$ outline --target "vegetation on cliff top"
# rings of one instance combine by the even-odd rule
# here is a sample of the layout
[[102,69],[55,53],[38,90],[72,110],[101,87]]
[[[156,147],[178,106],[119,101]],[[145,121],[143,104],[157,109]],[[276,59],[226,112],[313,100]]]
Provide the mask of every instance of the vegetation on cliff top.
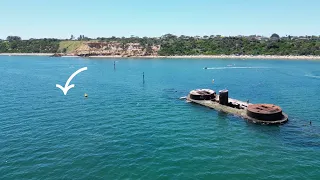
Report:
[[10,36],[4,41],[5,40],[0,40],[0,53],[53,53],[58,51],[59,45],[60,40],[56,39],[37,39],[21,40],[21,38],[17,36]]
[[[64,40],[66,41],[60,41],[58,50],[56,51],[59,53],[72,53],[83,44],[84,44],[84,41],[70,41]],[[54,53],[56,53],[55,51]]]
[[201,37],[188,37],[182,36],[178,37],[173,35],[165,36],[163,39],[161,46],[160,55],[218,55],[222,54],[229,55],[235,54],[242,55],[320,55],[320,37],[315,36],[299,37],[291,37],[291,36],[280,38],[277,34],[273,34],[270,38],[267,38],[259,36],[254,36],[244,37],[240,36],[234,37],[223,37],[219,36]]
[[234,54],[239,55],[320,55],[320,36],[306,36],[294,37],[290,36],[282,37],[274,33],[270,38],[259,36],[247,36],[223,37],[219,35],[215,36],[179,36],[180,37],[170,34],[166,34],[166,35],[156,38],[143,37],[143,38],[132,36],[128,38],[123,37],[121,38],[115,37],[91,39],[82,35],[77,40],[72,36],[70,40],[48,39],[37,39],[21,40],[21,38],[17,36],[10,36],[5,40],[0,40],[0,53],[57,53],[55,52],[71,53],[86,41],[105,42],[134,43],[139,43],[142,47],[147,49],[152,45],[160,45],[161,47],[158,55],[168,56],[175,55],[219,55],[223,54],[228,55]]

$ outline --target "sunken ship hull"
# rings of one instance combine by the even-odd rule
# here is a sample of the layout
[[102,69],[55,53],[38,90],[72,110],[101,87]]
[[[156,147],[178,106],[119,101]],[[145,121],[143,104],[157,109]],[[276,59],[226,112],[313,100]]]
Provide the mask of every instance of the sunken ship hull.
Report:
[[288,120],[288,115],[284,113],[280,107],[272,104],[252,104],[248,102],[245,102],[234,99],[228,97],[228,90],[223,90],[219,91],[219,95],[216,94],[216,92],[210,89],[199,89],[195,90],[192,90],[187,97],[187,101],[194,103],[214,109],[220,111],[227,113],[232,114],[239,116],[248,121],[253,123],[269,125],[276,124],[285,124]]

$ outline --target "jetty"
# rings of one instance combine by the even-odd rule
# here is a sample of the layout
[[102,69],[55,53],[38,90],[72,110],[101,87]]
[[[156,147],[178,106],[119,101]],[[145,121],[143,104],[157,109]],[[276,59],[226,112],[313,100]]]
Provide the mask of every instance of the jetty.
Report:
[[250,122],[259,124],[268,125],[285,124],[288,120],[288,115],[284,113],[280,107],[276,105],[272,104],[254,104],[234,99],[228,97],[228,90],[220,90],[218,96],[215,91],[210,89],[195,89],[197,90],[192,90],[186,98],[187,102],[198,104],[204,106],[220,111],[238,116]]

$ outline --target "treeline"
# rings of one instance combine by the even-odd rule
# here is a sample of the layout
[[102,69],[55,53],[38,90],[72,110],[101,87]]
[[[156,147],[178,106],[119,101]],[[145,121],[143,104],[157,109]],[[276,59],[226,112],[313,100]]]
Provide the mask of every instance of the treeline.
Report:
[[0,40],[0,53],[54,53],[58,51],[59,45],[60,40],[56,39],[37,39],[21,40],[21,38],[17,36],[10,36],[5,40]]
[[[167,34],[158,38],[142,37],[142,38],[134,36],[128,37],[111,37],[107,38],[101,37],[93,39],[81,35],[77,40],[84,41],[92,40],[100,42],[119,42],[124,44],[129,43],[137,43],[146,48],[150,47],[152,45],[160,45],[161,47],[158,55],[166,56],[179,55],[260,55],[320,55],[320,36],[307,36],[295,37],[291,36],[281,37],[274,33],[270,38],[259,36],[247,36],[227,37],[223,37],[219,35],[213,36],[176,36],[171,34]],[[21,38],[17,36],[10,36],[5,40],[0,40],[0,53],[54,53],[58,51],[60,42],[66,40],[52,39],[37,39],[21,40]],[[73,34],[69,40],[76,40]]]
[[320,55],[320,38],[316,36],[306,37],[291,37],[291,36],[280,38],[277,34],[273,34],[270,38],[265,38],[257,36],[245,37],[226,37],[218,36],[202,38],[190,37],[181,36],[179,37],[173,35],[167,36],[162,39],[161,47],[159,55],[163,55],[167,56],[172,55],[239,55]]

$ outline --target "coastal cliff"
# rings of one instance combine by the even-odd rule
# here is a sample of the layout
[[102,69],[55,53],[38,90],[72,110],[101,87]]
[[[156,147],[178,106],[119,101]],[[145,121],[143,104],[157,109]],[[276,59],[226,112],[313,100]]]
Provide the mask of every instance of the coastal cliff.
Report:
[[124,57],[139,56],[157,56],[160,49],[160,45],[142,45],[139,43],[122,43],[114,41],[110,42],[86,42],[82,43],[79,47],[70,52],[72,54],[80,56],[120,56]]
[[86,37],[82,35],[76,40],[73,36],[69,39],[35,39],[23,40],[17,36],[10,36],[5,40],[0,40],[0,53],[57,53],[57,56],[71,55],[72,56],[106,56],[129,57],[146,57],[150,56],[154,57],[183,56],[234,56],[238,57],[249,56],[280,56],[285,57],[290,56],[307,56],[320,57],[320,36],[289,36],[281,37],[274,33],[270,38],[256,35],[248,36],[232,36],[224,37],[220,35],[204,36],[176,36],[171,34],[167,34],[160,37],[138,37],[134,36],[128,37],[115,37],[103,38],[99,37],[94,39]]

